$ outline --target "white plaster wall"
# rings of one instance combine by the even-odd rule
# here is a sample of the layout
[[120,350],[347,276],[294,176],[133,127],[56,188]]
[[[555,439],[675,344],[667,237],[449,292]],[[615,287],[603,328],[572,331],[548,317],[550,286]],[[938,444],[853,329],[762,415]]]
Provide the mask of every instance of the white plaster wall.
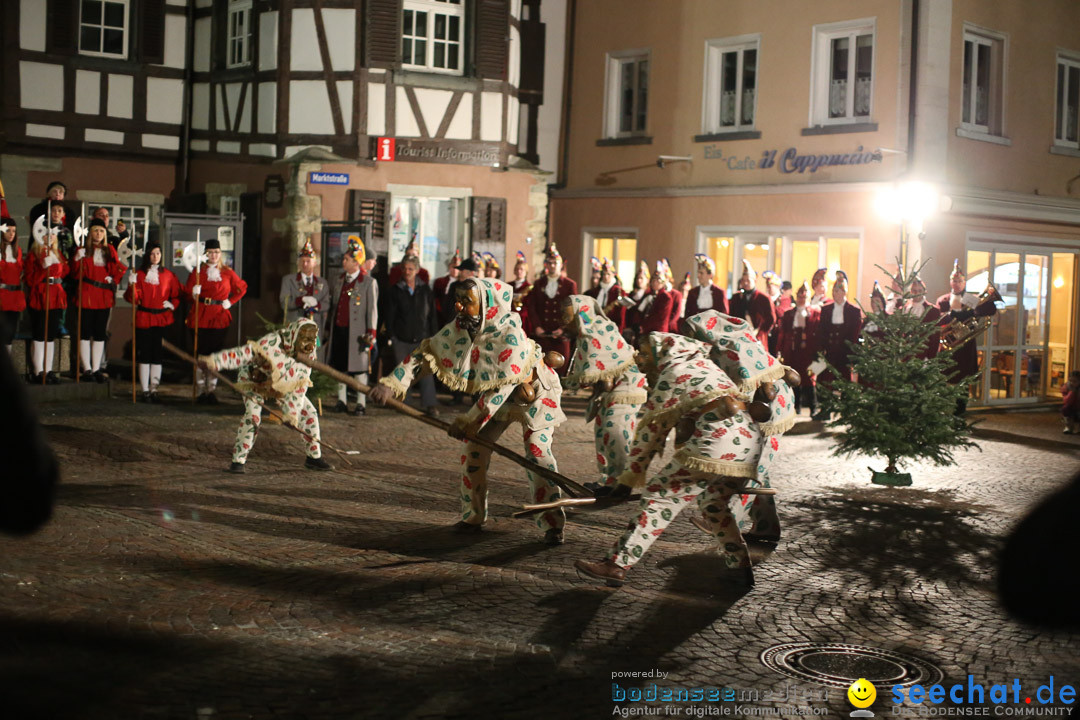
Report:
[[195,83],[192,89],[192,126],[194,129],[205,130],[209,130],[209,99],[210,87],[208,83]]
[[276,132],[276,83],[272,82],[260,83],[258,88],[259,98],[259,109],[255,131],[261,133],[272,133]]
[[175,124],[181,124],[183,119],[183,83],[182,79],[154,78],[147,78],[147,120],[153,122],[159,122]]
[[453,95],[453,91],[420,88],[416,88],[415,92],[426,127],[430,135],[434,136],[445,114],[447,108]]
[[164,66],[182,69],[185,64],[186,42],[186,18],[180,15],[166,14],[165,19],[165,33]]
[[278,64],[277,60],[278,50],[277,44],[278,40],[278,23],[279,15],[278,11],[271,11],[260,15],[259,36],[259,51],[258,64],[260,70],[269,70],[276,69]]
[[63,69],[62,65],[24,61],[20,61],[20,100],[22,108],[63,111]]
[[481,100],[481,116],[480,139],[484,141],[502,141],[502,93],[483,92]]
[[353,84],[351,81],[337,81],[336,85],[342,112],[343,127],[345,134],[350,134],[352,126]]
[[41,0],[21,0],[19,8],[19,40],[21,49],[36,51],[46,51],[46,3]]
[[229,83],[224,86],[224,94],[228,99],[228,105],[230,116],[228,119],[229,125],[227,129],[231,129],[232,125],[235,121],[238,113],[240,110],[239,103],[242,86],[242,83]]
[[143,146],[149,148],[172,150],[179,150],[179,137],[155,134],[143,134],[141,138]]
[[330,112],[330,105],[325,83],[321,81],[291,81],[290,86],[289,119],[288,132],[303,134],[333,134],[333,124]]
[[314,19],[314,11],[310,9],[298,9],[293,11],[290,45],[290,68],[294,71],[317,71],[322,70],[322,63],[318,48]]
[[241,149],[241,143],[236,141],[219,141],[216,146],[218,152],[229,153],[239,153]]
[[350,9],[328,9],[323,9],[323,19],[332,69],[336,71],[352,71],[355,64],[355,36],[356,20],[355,11]]
[[367,134],[373,136],[384,136],[386,125],[385,119],[386,111],[386,85],[379,83],[368,83],[367,88]]
[[254,143],[249,146],[249,153],[255,155],[274,157],[276,156],[276,145],[264,143]]
[[83,70],[76,70],[75,113],[96,115],[100,114],[100,72]]
[[65,136],[65,128],[60,126],[47,125],[28,123],[26,126],[26,136],[39,137],[62,140]]
[[403,87],[396,87],[395,107],[396,111],[395,124],[395,135],[398,137],[420,137],[419,127],[414,116],[412,109]]
[[251,122],[251,108],[254,101],[255,88],[254,84],[246,84],[248,85],[241,111],[239,127],[239,132],[249,133],[252,131]]
[[509,44],[508,83],[514,87],[519,87],[520,77],[521,62],[520,51],[520,31],[515,27],[510,27]]
[[211,17],[196,19],[194,33],[194,45],[193,52],[194,56],[193,65],[194,72],[208,72],[210,68],[211,36]]
[[521,104],[513,97],[508,98],[507,143],[514,144],[518,143],[519,129],[519,119]]
[[210,141],[201,139],[196,139],[191,141],[191,146],[192,150],[197,151],[203,151],[201,152],[209,151],[210,147]]
[[231,130],[231,129],[224,112],[225,86],[218,84],[215,89],[215,105],[213,129],[218,130]]
[[463,139],[467,140],[472,139],[473,104],[471,95],[466,94],[462,99],[454,116],[447,130],[446,138],[450,139]]
[[107,106],[107,114],[112,117],[132,119],[134,78],[130,75],[117,74],[109,73],[107,87],[108,91]]
[[86,142],[94,142],[114,144],[122,144],[124,140],[124,132],[87,128],[84,136]]
[[563,78],[565,66],[567,0],[543,0],[541,7],[541,20],[546,24],[545,57],[544,103],[539,107],[537,127],[537,151],[539,158],[539,166],[543,169],[557,173],[559,162],[559,140],[564,92]]

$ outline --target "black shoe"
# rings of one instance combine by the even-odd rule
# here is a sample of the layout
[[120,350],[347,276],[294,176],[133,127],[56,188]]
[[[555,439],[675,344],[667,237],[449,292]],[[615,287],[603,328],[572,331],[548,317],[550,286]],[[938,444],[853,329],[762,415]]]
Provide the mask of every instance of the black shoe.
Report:
[[150,403],[154,402],[149,391],[145,391],[141,393],[142,402]]
[[206,403],[209,405],[219,405],[219,401],[216,396],[213,392],[206,393]]
[[564,537],[563,530],[558,528],[553,528],[545,531],[544,543],[549,546],[563,545],[564,541]]
[[103,371],[99,370],[93,373],[93,378],[95,382],[99,384],[103,384],[106,382],[107,378],[106,374]]
[[335,406],[334,409],[335,412],[344,413],[348,413],[347,405],[343,402],[339,400]]
[[744,586],[748,588],[751,588],[755,586],[755,580],[752,567],[741,568],[741,580]]
[[87,370],[82,372],[79,377],[81,382],[90,382],[94,379],[94,375],[91,371]]
[[206,393],[202,393],[197,396],[196,400],[197,404],[207,404],[207,397]]
[[630,498],[633,489],[630,486],[623,484],[617,484],[610,493],[610,496],[616,498]]
[[332,470],[333,466],[328,463],[322,458],[317,458],[307,457],[304,464],[306,468],[314,470]]
[[29,378],[29,384],[36,384],[41,385],[45,379],[45,373],[42,372]]
[[160,404],[161,400],[157,392],[152,390],[149,394],[149,402],[156,404]]
[[451,527],[452,531],[459,534],[474,534],[482,532],[482,525],[470,523],[464,521],[460,521]]
[[48,372],[46,378],[46,383],[52,385],[56,385],[60,384],[60,380],[58,376],[53,372]]
[[232,462],[229,467],[227,471],[231,473],[238,474],[245,474],[245,463]]
[[778,534],[761,534],[748,532],[742,534],[745,541],[772,544],[778,544],[780,537]]
[[351,413],[354,416],[366,416],[366,407],[361,405],[357,405]]

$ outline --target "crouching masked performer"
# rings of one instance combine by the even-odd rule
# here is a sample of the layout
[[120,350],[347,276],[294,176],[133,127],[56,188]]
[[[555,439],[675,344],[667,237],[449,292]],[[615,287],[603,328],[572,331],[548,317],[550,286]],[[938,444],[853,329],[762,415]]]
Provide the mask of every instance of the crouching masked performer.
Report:
[[594,297],[583,295],[572,295],[563,302],[564,332],[577,337],[574,353],[562,386],[575,389],[590,386],[594,389],[586,411],[586,422],[594,422],[596,460],[602,481],[585,485],[598,494],[609,493],[623,471],[627,469],[631,443],[637,426],[638,411],[647,398],[646,379],[636,366],[634,350],[623,338],[616,323],[605,315]]
[[271,399],[277,400],[287,422],[300,429],[308,436],[305,465],[307,469],[328,470],[333,468],[321,456],[320,432],[317,414],[305,391],[311,386],[311,368],[297,359],[314,360],[318,330],[316,323],[306,317],[239,347],[223,350],[208,356],[200,356],[199,363],[209,370],[224,370],[239,369],[237,387],[245,394],[245,408],[234,447],[230,472],[243,474],[246,461],[256,439],[261,420],[261,406]]
[[[453,284],[456,316],[434,336],[421,342],[418,348],[372,390],[369,397],[381,405],[395,395],[401,400],[422,373],[430,372],[453,391],[481,395],[473,407],[455,419],[448,433],[453,437],[478,436],[495,443],[512,421],[523,426],[526,455],[538,464],[557,472],[557,466],[551,450],[554,429],[566,420],[561,408],[561,384],[555,371],[545,361],[539,344],[527,338],[511,308],[512,286],[494,279],[472,278]],[[459,532],[479,532],[487,517],[487,474],[491,451],[473,443],[467,443],[461,458],[461,519],[453,528]],[[536,521],[549,545],[563,542],[564,511],[558,509],[538,514]],[[557,484],[529,471],[530,501],[539,504],[562,498]]]

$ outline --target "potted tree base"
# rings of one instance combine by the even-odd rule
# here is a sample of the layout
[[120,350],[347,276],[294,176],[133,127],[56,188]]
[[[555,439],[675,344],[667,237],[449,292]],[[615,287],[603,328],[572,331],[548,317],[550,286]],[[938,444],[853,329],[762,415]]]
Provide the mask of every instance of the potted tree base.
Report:
[[872,467],[868,467],[872,474],[871,482],[875,484],[899,487],[912,486],[912,477],[910,473],[900,473],[895,465],[890,464],[883,472],[876,471]]

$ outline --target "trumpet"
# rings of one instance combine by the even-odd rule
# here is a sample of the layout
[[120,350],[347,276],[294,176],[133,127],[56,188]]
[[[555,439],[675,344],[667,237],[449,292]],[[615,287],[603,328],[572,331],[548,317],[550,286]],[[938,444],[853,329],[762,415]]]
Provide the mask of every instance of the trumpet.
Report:
[[525,291],[519,294],[514,294],[512,297],[511,309],[515,312],[520,313],[523,307],[525,299],[532,290],[535,285],[530,285]]
[[1001,302],[1002,298],[993,283],[988,283],[987,287],[978,297],[975,309],[966,312],[962,318],[951,317],[941,333],[940,338],[941,348],[948,351],[955,350],[988,329],[992,322],[992,317],[996,311],[995,302]]

